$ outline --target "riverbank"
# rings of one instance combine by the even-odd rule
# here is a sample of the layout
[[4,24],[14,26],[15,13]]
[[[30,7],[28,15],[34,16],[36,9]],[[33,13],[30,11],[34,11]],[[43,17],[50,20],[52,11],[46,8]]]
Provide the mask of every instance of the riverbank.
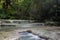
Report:
[[[15,40],[19,38],[19,32],[28,30],[32,30],[33,32],[42,36],[46,36],[47,37],[52,38],[52,40],[58,40],[56,39],[60,40],[60,27],[31,27],[29,28],[20,28],[10,29],[4,30],[0,32],[0,40]],[[7,32],[7,30],[8,30],[8,31]]]

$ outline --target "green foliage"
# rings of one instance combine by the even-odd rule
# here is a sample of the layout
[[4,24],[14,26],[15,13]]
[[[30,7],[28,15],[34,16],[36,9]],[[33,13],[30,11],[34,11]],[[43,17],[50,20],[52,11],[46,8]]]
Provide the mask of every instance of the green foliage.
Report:
[[[1,0],[0,3],[0,18],[3,19],[1,18],[6,19],[24,19],[28,20],[26,19],[31,20],[36,20],[41,22],[45,22],[46,20],[50,21],[57,22],[58,26],[60,22],[59,20],[60,18],[60,1],[58,0],[10,0],[11,1],[10,4],[8,4],[9,3],[4,0]],[[9,5],[6,6],[6,4],[4,7],[6,7],[6,8],[3,8],[3,3],[5,2],[5,3]],[[56,15],[57,12],[57,17]],[[58,4],[58,2],[59,2],[59,3]],[[9,1],[9,0],[8,0],[8,1]]]

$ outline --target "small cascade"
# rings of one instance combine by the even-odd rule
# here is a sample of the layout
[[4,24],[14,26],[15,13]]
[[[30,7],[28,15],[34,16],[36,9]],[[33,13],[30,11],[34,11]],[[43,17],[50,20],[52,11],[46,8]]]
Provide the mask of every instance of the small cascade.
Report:
[[22,31],[24,32],[19,32],[20,37],[19,40],[47,40],[45,38],[41,37],[38,35],[31,33],[32,32]]

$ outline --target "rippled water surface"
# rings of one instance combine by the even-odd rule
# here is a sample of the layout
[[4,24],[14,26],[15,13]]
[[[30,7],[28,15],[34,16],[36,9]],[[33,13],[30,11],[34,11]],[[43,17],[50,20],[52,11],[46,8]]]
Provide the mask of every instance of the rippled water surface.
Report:
[[20,36],[19,40],[46,40],[44,39],[43,39],[38,36],[31,33],[25,32],[20,32],[20,34],[19,32]]
[[[17,26],[16,26],[16,29],[14,29],[15,28],[15,26],[14,27],[6,26],[4,28],[6,28],[6,31],[5,30],[0,32],[0,40],[15,40],[19,38],[19,40],[45,40],[46,39],[40,38],[39,36],[32,34],[33,33],[23,32],[23,31],[25,31],[25,30],[32,30],[33,32],[42,36],[51,38],[52,40],[60,40],[60,28],[57,27],[56,29],[55,27],[47,27],[47,26],[44,26],[44,25],[42,26],[40,23],[21,23],[21,24],[16,24]],[[7,27],[9,27],[10,28],[10,30]],[[22,32],[20,32],[21,30]],[[8,31],[6,32],[6,31]],[[2,28],[3,28],[3,27]],[[3,30],[3,29],[2,29]],[[11,31],[10,30],[11,30]],[[20,33],[19,32],[20,32]]]

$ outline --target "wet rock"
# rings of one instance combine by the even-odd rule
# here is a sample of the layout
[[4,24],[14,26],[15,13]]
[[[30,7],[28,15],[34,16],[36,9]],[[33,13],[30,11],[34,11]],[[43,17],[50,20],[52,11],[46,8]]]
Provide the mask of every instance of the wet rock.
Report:
[[49,37],[39,36],[41,38],[47,40],[49,40]]
[[32,31],[30,30],[28,30],[25,32],[32,33]]
[[[20,31],[20,36],[19,40],[23,38],[25,38],[22,40],[26,39],[24,40],[29,40],[27,39],[32,40],[49,40],[49,37],[40,36],[39,34],[34,33],[30,30],[25,31],[21,32]],[[21,35],[22,35],[22,36],[21,37]],[[29,37],[29,35],[30,35],[30,36]],[[27,38],[27,36],[28,36],[28,37]],[[31,38],[33,39],[30,39]]]
[[41,36],[38,34],[36,34],[31,31],[32,30],[27,30],[26,32],[32,33],[35,35],[39,36],[40,38],[48,40],[50,38],[42,36]]

